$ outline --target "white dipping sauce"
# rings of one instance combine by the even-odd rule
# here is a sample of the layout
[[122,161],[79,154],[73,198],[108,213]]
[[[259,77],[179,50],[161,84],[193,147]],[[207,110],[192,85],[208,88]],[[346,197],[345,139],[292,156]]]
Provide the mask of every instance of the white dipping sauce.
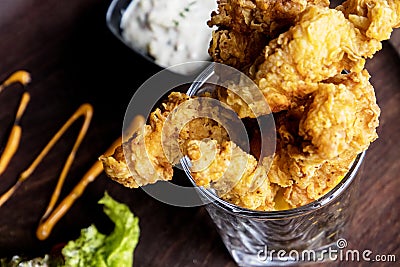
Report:
[[[133,0],[123,14],[121,22],[122,36],[130,45],[154,58],[156,63],[163,67],[167,67],[182,63],[194,61],[204,61],[209,60],[208,48],[211,39],[212,29],[207,26],[207,22],[211,16],[211,12],[217,8],[217,0]],[[179,68],[179,72],[184,74],[190,73],[196,70],[186,68]]]

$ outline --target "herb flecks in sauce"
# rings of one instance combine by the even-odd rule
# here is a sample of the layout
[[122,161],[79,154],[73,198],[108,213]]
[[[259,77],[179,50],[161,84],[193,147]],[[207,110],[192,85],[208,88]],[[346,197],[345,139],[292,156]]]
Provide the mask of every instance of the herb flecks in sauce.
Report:
[[[211,12],[217,9],[217,5],[215,0],[206,0],[202,1],[190,0],[171,0],[169,1],[157,0],[152,1],[142,0],[132,1],[124,11],[120,22],[121,36],[125,42],[136,51],[151,58],[158,65],[165,68],[189,62],[209,61],[210,57],[208,53],[208,48],[213,29],[207,25]],[[184,74],[192,74],[204,67],[200,64],[185,64],[187,65],[169,69],[173,72]]]
[[[180,17],[185,18],[186,18],[188,12],[189,14],[190,10],[190,7],[194,5],[195,3],[196,5],[196,1],[192,1],[194,2],[189,3],[189,5],[184,8],[183,11],[182,10],[179,14]],[[178,21],[174,20],[174,24],[176,21],[178,24],[175,25],[177,26],[179,25],[179,23]]]

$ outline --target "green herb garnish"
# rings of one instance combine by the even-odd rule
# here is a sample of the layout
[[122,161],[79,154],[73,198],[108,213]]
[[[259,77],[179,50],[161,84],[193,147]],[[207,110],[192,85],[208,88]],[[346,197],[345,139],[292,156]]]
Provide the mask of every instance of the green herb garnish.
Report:
[[[194,5],[195,3],[196,5],[196,1],[193,1],[189,3],[183,10],[184,11],[179,12],[179,16],[183,18],[186,18],[187,13],[190,12],[190,7]],[[173,20],[173,22],[175,26],[175,27],[179,26],[179,21],[175,20]]]

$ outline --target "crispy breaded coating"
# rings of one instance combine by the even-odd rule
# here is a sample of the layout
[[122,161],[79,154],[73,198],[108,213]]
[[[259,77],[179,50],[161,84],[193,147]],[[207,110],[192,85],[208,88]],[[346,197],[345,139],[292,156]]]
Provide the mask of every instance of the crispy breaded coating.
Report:
[[309,5],[317,5],[327,7],[330,5],[328,0],[272,0],[220,0],[218,3],[218,11],[212,13],[210,21],[208,22],[209,26],[217,26],[223,28],[231,29],[237,32],[246,33],[254,31],[262,33],[272,37],[282,30],[292,25],[295,18],[301,12]]
[[276,125],[278,136],[276,152],[268,176],[270,182],[284,188],[283,200],[292,208],[301,206],[319,198],[333,188],[346,174],[357,155],[366,149],[377,137],[376,128],[378,127],[380,110],[376,102],[375,92],[369,81],[369,73],[365,70],[360,73],[343,74],[336,76],[325,83],[307,99],[297,106],[276,115]]
[[[316,169],[313,175],[309,175],[306,179],[300,179],[291,186],[285,188],[283,199],[288,203],[291,208],[300,207],[320,198],[331,190],[343,179],[357,155],[351,154],[345,154],[333,160],[323,162],[320,166],[314,165]],[[296,162],[301,164],[301,160]]]
[[256,31],[245,33],[238,32],[234,30],[221,29],[219,30],[213,31],[210,46],[208,50],[209,53],[214,62],[222,63],[241,70],[244,69],[253,63],[267,43],[268,37],[263,34]]
[[394,0],[348,0],[335,9],[342,11],[349,20],[369,38],[381,41],[389,39],[393,28],[400,27],[400,1]]
[[218,26],[217,30],[213,32],[211,43],[208,51],[214,62],[222,63],[244,71],[259,56],[267,42],[294,24],[296,17],[309,5],[329,6],[329,0],[316,0],[312,1],[302,0],[294,0],[290,1],[284,0],[222,0],[218,2],[218,12],[213,12],[210,20],[208,23],[209,27]]
[[275,204],[278,190],[283,189],[283,197],[279,201],[283,201],[291,208],[299,207],[319,198],[336,186],[348,171],[357,154],[346,154],[331,160],[308,161],[306,154],[288,145],[276,152],[271,166],[270,158],[264,158],[263,164],[259,164],[255,158],[242,150],[229,140],[220,144],[215,141],[190,141],[187,150],[192,163],[191,174],[197,185],[214,189],[221,198],[233,204],[249,209],[267,211],[275,210]]
[[[104,156],[100,157],[107,175],[111,177],[116,181],[128,187],[136,187],[155,182],[159,180],[171,180],[173,175],[172,165],[168,160],[162,148],[162,134],[163,124],[173,109],[183,102],[190,98],[184,94],[176,93],[171,93],[168,98],[168,102],[163,104],[163,111],[159,108],[152,112],[149,118],[149,123],[135,133],[129,141],[123,144],[124,148],[117,148],[113,156],[108,157]],[[125,155],[122,154],[125,150]]]
[[[365,71],[360,75],[353,74],[341,75],[331,80],[329,84],[335,88],[329,94],[322,90],[297,107],[276,116],[276,125],[278,134],[277,147],[273,159],[265,158],[260,162],[232,142],[226,132],[213,120],[196,119],[187,124],[180,133],[179,138],[182,149],[192,162],[192,175],[197,185],[214,188],[222,199],[245,208],[260,210],[275,210],[278,197],[290,208],[298,207],[317,199],[333,188],[348,171],[359,150],[364,150],[376,137],[377,117],[379,113],[372,87],[368,82],[369,74]],[[152,168],[162,174],[157,177],[148,177],[136,170],[128,167],[120,146],[111,157],[101,157],[106,172],[112,179],[128,187],[133,187],[171,178],[172,172],[167,176],[165,171],[172,169],[173,164],[168,161],[162,148],[161,133],[162,124],[178,104],[189,100],[186,96],[176,93],[170,96],[171,101],[164,105],[165,111],[156,110],[149,119],[154,123],[146,126],[154,130],[146,136],[153,138],[147,143],[138,142],[138,135],[134,135],[124,146],[128,157],[134,157],[133,168],[142,168],[147,161],[147,155],[139,151],[150,144],[151,159],[159,159]],[[340,125],[344,128],[356,126],[346,149],[340,150],[340,155],[334,154],[327,156],[316,149],[332,148],[323,142],[314,144],[299,133],[305,130],[307,124],[326,122],[332,127],[338,122],[330,118],[330,113],[325,114],[325,110],[347,108],[340,105],[348,105],[347,98],[340,95],[344,90],[351,95],[352,104],[358,103],[355,115],[356,121],[348,121],[349,125]],[[336,134],[336,127],[317,130],[321,134]],[[326,102],[319,98],[326,96],[334,99]],[[311,132],[319,140],[325,140],[316,133]],[[276,196],[279,190],[283,190],[283,196]],[[318,115],[313,121],[314,113]]]
[[[288,109],[294,104],[319,88],[319,83],[339,74],[344,70],[359,72],[363,69],[367,58],[371,58],[382,46],[381,41],[389,38],[393,28],[400,26],[400,1],[384,0],[349,0],[335,10],[315,5],[306,6],[304,11],[297,17],[295,25],[268,44],[260,55],[249,69],[241,66],[247,65],[248,61],[242,61],[246,57],[239,54],[240,49],[247,47],[241,42],[235,46],[226,42],[228,49],[220,50],[215,43],[220,39],[213,40],[210,45],[211,52],[216,51],[224,57],[216,56],[212,58],[218,62],[237,65],[252,78],[262,91],[272,111],[277,112]],[[228,101],[234,104],[234,97]],[[252,61],[255,53],[250,53]],[[242,65],[236,62],[244,62]]]
[[103,168],[108,177],[117,182],[129,188],[138,188],[138,185],[132,177],[131,173],[127,165],[123,152],[122,146],[118,146],[114,152],[112,156],[107,156],[101,155],[100,159],[103,165]]
[[[162,104],[162,108],[158,108],[150,114],[148,123],[141,129],[133,134],[132,138],[123,144],[122,147],[117,148],[112,156],[104,156],[100,157],[104,167],[106,174],[114,180],[128,187],[136,187],[154,183],[161,180],[167,181],[172,179],[173,173],[173,165],[178,162],[185,148],[184,146],[187,140],[194,140],[208,138],[214,139],[220,142],[228,139],[228,134],[217,122],[209,118],[196,118],[195,109],[189,111],[185,113],[186,109],[181,109],[179,115],[180,120],[189,122],[176,132],[174,121],[177,109],[181,104],[189,102],[190,97],[185,94],[176,92],[173,92],[168,96],[168,100]],[[168,142],[162,140],[176,140],[176,145]],[[165,123],[169,119],[172,123]]]
[[209,187],[215,190],[222,199],[234,204],[251,209],[266,210],[272,210],[274,206],[274,198],[278,188],[270,183],[267,177],[269,164],[268,158],[265,158],[263,164],[258,164],[255,157],[245,152],[231,141],[219,143],[214,140],[207,140],[203,141],[190,141],[187,148],[188,154],[192,164],[191,171],[192,176],[197,185]]
[[343,153],[350,151],[357,154],[367,149],[370,144],[378,137],[376,131],[379,124],[379,120],[380,110],[377,104],[374,89],[369,80],[370,77],[366,69],[360,73],[355,73],[340,75],[331,80],[334,83],[320,83],[319,88],[312,95],[312,102],[306,110],[304,115],[301,119],[299,127],[299,134],[305,140],[310,141],[310,145],[303,146],[303,151],[311,154],[311,156],[317,155],[323,159],[332,159]]
[[276,184],[283,189],[283,199],[279,200],[284,202],[291,208],[298,207],[317,199],[332,189],[348,171],[357,154],[353,150],[348,150],[339,155],[334,158],[328,159],[321,158],[318,154],[313,155],[303,150],[304,144],[308,143],[298,135],[300,117],[296,114],[283,114],[277,119],[278,143],[272,164],[268,174],[268,178],[272,184]]
[[300,17],[299,22],[288,31],[282,34],[276,39],[272,41],[265,48],[265,53],[261,59],[262,63],[253,65],[251,72],[256,83],[262,91],[272,111],[276,112],[287,109],[297,101],[318,89],[318,83],[339,74],[344,70],[359,72],[364,68],[365,58],[370,57],[377,51],[381,49],[381,43],[377,40],[367,38],[349,21],[345,18],[342,12],[333,9],[310,6]]

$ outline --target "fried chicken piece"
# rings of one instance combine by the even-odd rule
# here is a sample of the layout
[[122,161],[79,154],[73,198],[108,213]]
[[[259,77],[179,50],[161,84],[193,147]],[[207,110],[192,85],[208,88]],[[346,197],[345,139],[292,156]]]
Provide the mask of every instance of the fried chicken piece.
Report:
[[[189,101],[191,98],[185,94],[174,92],[168,96],[168,100],[162,104],[162,108],[158,108],[150,114],[149,123],[137,132],[126,142],[121,147],[117,148],[112,156],[101,156],[100,159],[102,161],[105,172],[110,178],[124,185],[124,186],[133,188],[144,185],[154,183],[160,180],[171,180],[173,175],[173,165],[177,163],[182,156],[182,151],[187,140],[193,140],[209,138],[222,142],[228,139],[228,133],[215,121],[209,118],[197,118],[196,111],[200,102],[193,103]],[[194,104],[193,109],[177,108],[185,103]],[[179,121],[187,124],[178,126]],[[219,112],[218,108],[215,112]]]
[[257,86],[248,76],[243,73],[233,73],[233,77],[229,77],[229,74],[224,74],[224,70],[220,71],[217,65],[215,72],[219,77],[221,86],[216,87],[214,91],[213,96],[233,110],[241,118],[256,118],[271,113],[267,102],[266,101],[264,96]]
[[349,20],[369,38],[381,41],[389,39],[393,28],[400,27],[400,2],[396,0],[348,0],[335,9],[342,11]]
[[324,159],[332,159],[343,153],[350,151],[357,154],[367,149],[370,144],[378,137],[376,131],[379,124],[379,120],[380,110],[377,104],[374,89],[369,80],[370,77],[366,69],[360,73],[355,73],[339,75],[330,80],[333,83],[320,83],[318,89],[312,95],[312,102],[306,110],[300,122],[299,129],[299,135],[312,143],[303,147],[304,152],[310,153],[310,157],[316,155]]
[[276,115],[277,144],[276,149],[271,167],[269,171],[268,177],[271,182],[278,185],[282,188],[287,188],[299,183],[300,184],[307,185],[310,179],[326,160],[319,158],[310,158],[308,153],[302,152],[302,145],[304,141],[298,134],[299,124],[304,112],[304,106],[299,106],[298,108]]
[[341,5],[338,10],[314,6],[310,6],[300,15],[296,25],[272,41],[265,47],[264,54],[258,58],[248,72],[263,92],[273,112],[277,112],[288,109],[299,100],[318,89],[318,83],[337,75],[346,70],[353,72],[360,72],[364,67],[366,58],[371,58],[382,46],[381,41],[389,38],[392,29],[399,26],[400,2],[389,0],[385,1],[371,0],[360,1],[350,0]]
[[[112,156],[108,157],[104,156],[100,157],[106,174],[114,180],[128,187],[137,187],[149,183],[153,183],[159,180],[171,180],[173,175],[172,164],[169,162],[162,149],[162,131],[163,125],[167,117],[175,107],[189,99],[185,94],[173,93],[168,98],[168,103],[163,105],[164,111],[158,108],[150,115],[148,124],[134,134],[128,142],[124,143],[122,147],[117,148]],[[126,155],[123,154],[124,150]]]
[[288,31],[282,34],[266,46],[264,56],[260,59],[263,63],[253,65],[251,71],[253,78],[262,91],[273,113],[287,109],[299,100],[318,89],[318,83],[339,74],[344,70],[349,70],[353,72],[358,72],[362,70],[365,64],[365,58],[371,57],[377,51],[381,49],[381,43],[377,40],[367,38],[349,21],[345,18],[342,12],[333,9],[310,6],[300,17],[299,22]]
[[[310,157],[309,153],[303,151],[303,142],[308,143],[298,134],[301,117],[307,114],[304,106],[300,106],[296,109],[292,109],[289,114],[282,114],[277,117],[277,129],[279,137],[276,150],[272,160],[266,157],[261,164],[251,155],[242,150],[230,141],[219,143],[215,141],[189,141],[187,151],[192,163],[192,176],[197,185],[216,190],[218,196],[231,203],[248,209],[268,211],[275,210],[277,201],[284,202],[290,208],[301,206],[319,198],[338,184],[348,171],[357,154],[355,151],[350,150],[344,151],[341,155],[329,160],[318,157]],[[283,190],[283,196],[276,195],[279,190]]]
[[242,33],[234,30],[221,29],[212,32],[212,37],[208,51],[214,62],[225,64],[240,70],[243,70],[254,62],[267,43],[268,39],[264,34],[255,31],[248,33]]
[[211,43],[208,51],[214,62],[226,64],[240,70],[246,70],[260,54],[268,41],[275,37],[281,32],[293,25],[296,17],[300,13],[309,5],[329,6],[329,0],[294,0],[290,1],[284,0],[222,0],[218,2],[218,12],[213,12],[210,20],[208,23],[209,27],[218,26],[217,30],[213,32]]
[[283,200],[290,208],[299,207],[319,198],[335,187],[346,174],[357,155],[368,148],[370,144],[377,138],[376,130],[380,111],[376,101],[374,90],[369,81],[369,74],[365,69],[364,72],[339,75],[329,80],[325,84],[321,83],[321,87],[301,103],[287,111],[281,112],[275,115],[277,134],[277,145],[275,155],[268,176],[270,182],[283,188]]
[[300,207],[318,199],[333,189],[345,176],[348,172],[357,155],[351,154],[342,155],[331,161],[326,161],[310,176],[300,182],[297,182],[291,186],[284,189],[284,194],[283,199],[288,203],[291,208]]
[[113,180],[129,188],[138,188],[138,185],[132,177],[132,176],[126,162],[122,146],[118,146],[114,151],[113,155],[109,156],[105,156],[103,155],[99,158],[102,162],[104,170],[107,176]]
[[340,155],[330,159],[324,159],[316,155],[311,155],[307,152],[303,152],[303,146],[306,142],[298,134],[299,125],[301,118],[301,113],[294,112],[294,114],[281,114],[277,120],[278,142],[277,147],[271,167],[268,174],[269,181],[283,189],[283,196],[280,202],[284,201],[290,208],[298,207],[309,203],[316,200],[336,186],[349,170],[357,154],[351,150],[347,150]]
[[270,163],[269,158],[264,158],[263,164],[258,164],[256,159],[251,155],[244,151],[231,141],[227,141],[219,143],[214,140],[204,140],[202,141],[190,141],[187,148],[188,154],[192,164],[191,171],[192,176],[197,185],[207,187],[216,190],[218,196],[227,201],[236,205],[251,209],[266,210],[272,210],[274,206],[274,198],[278,188],[270,183],[267,176]]
[[218,12],[214,11],[211,15],[211,19],[208,23],[209,26],[216,26],[227,29],[231,29],[237,32],[244,33],[249,33],[254,31],[263,33],[269,36],[274,36],[283,29],[292,25],[295,18],[300,13],[309,5],[317,5],[327,7],[329,6],[329,0],[253,0],[220,0],[218,3]]

